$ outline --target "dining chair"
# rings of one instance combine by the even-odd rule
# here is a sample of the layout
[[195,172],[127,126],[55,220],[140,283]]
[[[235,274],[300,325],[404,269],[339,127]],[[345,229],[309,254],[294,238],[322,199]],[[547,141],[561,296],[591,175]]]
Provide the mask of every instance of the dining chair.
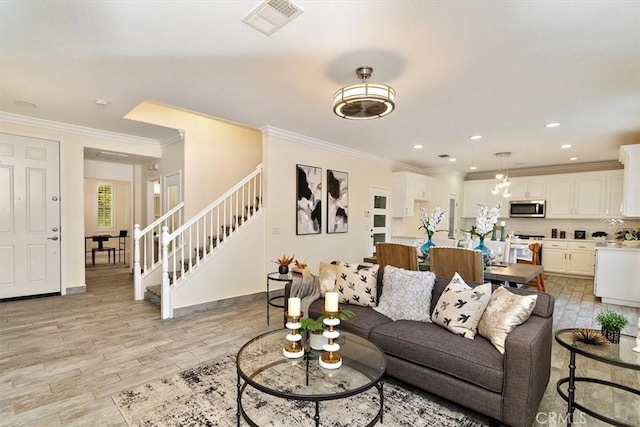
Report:
[[119,242],[118,253],[118,262],[121,262],[121,256],[122,252],[124,252],[123,257],[124,262],[126,262],[126,242],[128,234],[128,230],[120,230],[118,238],[119,239],[118,244]]
[[[517,259],[517,263],[538,265],[541,265],[541,245],[538,243],[534,243],[529,245],[529,249],[532,253],[532,257],[531,261],[526,260],[522,259]],[[532,280],[524,285],[531,286],[535,286],[539,292],[546,292],[545,287],[543,274],[541,273]]]
[[385,265],[389,265],[407,270],[418,271],[418,258],[415,246],[413,246],[396,243],[376,243],[376,261],[383,270]]
[[484,280],[484,268],[482,256],[482,252],[465,248],[441,247],[431,247],[429,253],[430,263],[430,269],[436,276],[452,278],[456,272],[466,281],[482,283]]

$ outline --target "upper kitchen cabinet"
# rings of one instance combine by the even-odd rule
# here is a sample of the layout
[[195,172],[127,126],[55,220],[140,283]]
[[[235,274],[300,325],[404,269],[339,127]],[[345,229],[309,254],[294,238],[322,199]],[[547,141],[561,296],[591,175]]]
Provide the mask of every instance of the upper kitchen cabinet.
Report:
[[640,217],[640,143],[633,145],[629,145],[621,146],[619,160],[624,166],[623,194],[622,215],[626,217]]
[[429,201],[431,196],[431,184],[432,178],[428,176],[409,172],[396,172],[392,174],[392,198],[391,209],[393,217],[410,217],[414,215],[414,207],[415,201]]
[[509,202],[510,198],[504,198],[501,194],[495,195],[490,192],[492,190],[495,184],[495,180],[481,180],[477,181],[470,181],[464,182],[464,203],[462,216],[468,218],[476,217],[477,214],[478,204],[486,204],[490,209],[500,202],[500,218],[507,218],[509,210]]
[[611,171],[611,173],[606,176],[605,201],[605,207],[604,216],[608,218],[618,218],[622,215],[623,199],[623,170]]
[[510,200],[545,200],[545,181],[541,179],[521,178],[512,178],[511,181],[512,182],[510,190],[511,194]]
[[604,215],[605,193],[605,176],[600,173],[578,173],[576,174],[556,175],[548,179],[546,185],[546,218],[600,218]]

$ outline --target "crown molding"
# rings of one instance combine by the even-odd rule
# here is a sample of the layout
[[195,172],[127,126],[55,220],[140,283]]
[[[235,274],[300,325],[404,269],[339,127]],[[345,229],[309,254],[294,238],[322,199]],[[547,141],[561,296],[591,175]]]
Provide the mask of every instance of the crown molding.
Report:
[[421,169],[416,167],[389,159],[339,145],[318,139],[299,134],[271,126],[266,126],[259,129],[263,135],[269,137],[277,137],[309,146],[314,148],[321,149],[349,156],[377,162],[390,166],[395,170],[408,171],[420,173]]
[[119,142],[123,142],[147,146],[158,147],[161,143],[156,139],[140,137],[130,135],[91,128],[32,117],[24,116],[0,111],[0,121],[47,129],[57,131],[61,131],[81,135],[99,138]]
[[185,131],[183,130],[178,129],[173,132],[159,140],[160,145],[163,149],[164,148],[175,143],[181,142],[185,141],[184,140]]
[[[508,169],[508,176],[512,178],[519,177],[549,175],[586,172],[602,171],[622,169],[623,165],[614,159],[609,161],[571,164],[556,165],[516,169]],[[494,179],[496,170],[479,172],[467,173],[465,180],[467,181],[489,179]]]

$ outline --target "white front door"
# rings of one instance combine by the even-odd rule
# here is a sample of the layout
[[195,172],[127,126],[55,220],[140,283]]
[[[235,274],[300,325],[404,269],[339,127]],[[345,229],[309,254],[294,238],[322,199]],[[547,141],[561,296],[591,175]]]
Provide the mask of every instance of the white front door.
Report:
[[0,133],[0,298],[7,298],[61,292],[60,270],[60,232],[59,145],[57,141]]
[[369,212],[371,236],[371,241],[370,254],[375,253],[375,247],[376,243],[389,241],[389,230],[390,226],[389,222],[390,218],[390,207],[389,190],[387,189],[375,187],[371,187],[370,192],[370,203],[371,209]]

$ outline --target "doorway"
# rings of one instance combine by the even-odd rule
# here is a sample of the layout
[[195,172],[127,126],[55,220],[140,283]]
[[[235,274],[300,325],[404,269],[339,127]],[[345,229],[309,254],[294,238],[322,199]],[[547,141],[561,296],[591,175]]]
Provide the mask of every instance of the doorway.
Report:
[[453,239],[457,238],[458,231],[457,216],[457,209],[458,203],[456,194],[451,194],[451,192],[448,196],[449,203],[448,210],[448,237]]
[[59,142],[55,141],[4,133],[0,133],[0,298],[9,298],[61,292],[60,201],[60,191]]
[[370,187],[370,210],[368,214],[370,221],[370,229],[371,233],[370,238],[370,247],[369,251],[371,254],[375,253],[376,243],[389,242],[389,190],[384,188],[374,187]]
[[[164,186],[165,213],[167,212],[182,202],[181,179],[181,171],[178,171],[165,175]],[[177,221],[173,215],[168,223],[169,233],[171,233],[181,225]]]

